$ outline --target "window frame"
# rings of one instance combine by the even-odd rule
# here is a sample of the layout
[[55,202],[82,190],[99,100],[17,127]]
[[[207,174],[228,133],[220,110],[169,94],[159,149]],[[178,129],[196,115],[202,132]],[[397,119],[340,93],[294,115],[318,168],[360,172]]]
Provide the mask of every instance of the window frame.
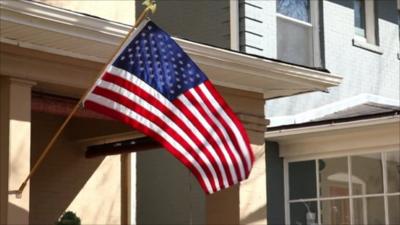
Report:
[[[284,158],[283,162],[284,168],[284,200],[285,220],[285,224],[290,224],[290,204],[298,202],[308,202],[313,201],[317,203],[317,224],[321,224],[321,202],[327,200],[332,200],[349,199],[349,206],[350,224],[354,224],[353,199],[361,199],[365,200],[369,197],[383,197],[384,205],[384,214],[385,224],[389,224],[389,214],[388,197],[393,196],[400,196],[400,192],[388,193],[387,174],[387,160],[386,156],[388,152],[400,151],[397,149],[386,149],[384,150],[369,150],[353,152],[343,152],[335,154],[322,154],[297,157]],[[363,155],[373,153],[380,153],[381,157],[382,171],[383,193],[371,194],[353,195],[352,184],[351,180],[352,176],[351,156]],[[341,157],[346,157],[348,165],[348,184],[349,196],[320,197],[319,176],[319,164],[317,160],[333,158],[338,158]],[[315,161],[316,185],[316,198],[300,199],[290,200],[289,177],[289,163],[303,161],[307,161],[311,160]]]
[[318,7],[323,3],[319,1],[309,0],[309,21],[305,21],[292,17],[282,14],[278,12],[277,8],[277,6],[275,11],[277,19],[281,19],[289,21],[300,25],[312,29],[312,39],[310,40],[313,50],[312,49],[312,54],[310,57],[310,61],[312,61],[314,67],[321,67],[322,65],[321,52],[321,44],[320,42],[322,41],[320,35],[320,11],[319,13],[320,8]]
[[[378,21],[376,15],[376,1],[374,0],[360,0],[364,2],[363,6],[365,8],[360,10],[364,10],[365,34],[365,36],[358,35],[356,31],[355,18],[355,9],[353,5],[354,21],[353,27],[354,29],[354,41],[357,42],[364,42],[370,44],[370,45],[379,46],[378,30]],[[354,4],[355,0],[353,3]],[[359,46],[362,47],[364,46]]]

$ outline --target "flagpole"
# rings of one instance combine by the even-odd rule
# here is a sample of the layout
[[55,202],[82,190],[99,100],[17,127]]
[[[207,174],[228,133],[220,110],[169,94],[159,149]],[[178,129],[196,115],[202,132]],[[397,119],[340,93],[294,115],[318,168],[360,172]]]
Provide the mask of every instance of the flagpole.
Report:
[[[89,93],[90,89],[89,87],[79,100],[74,107],[70,113],[56,132],[53,136],[50,141],[44,149],[39,158],[35,163],[30,172],[21,185],[17,191],[9,191],[13,194],[16,194],[17,198],[21,198],[23,191],[31,177],[35,173],[45,157],[49,152],[53,146],[55,142],[60,135],[63,130],[76,112],[83,101],[84,97]],[[156,5],[155,0],[145,0],[143,3],[146,7],[142,12],[131,29],[129,31],[125,38],[118,47],[112,56],[102,69],[98,75],[93,83],[95,83],[105,70],[119,51],[119,50],[127,40],[131,34],[135,29],[145,18],[150,11],[154,14],[156,9]]]

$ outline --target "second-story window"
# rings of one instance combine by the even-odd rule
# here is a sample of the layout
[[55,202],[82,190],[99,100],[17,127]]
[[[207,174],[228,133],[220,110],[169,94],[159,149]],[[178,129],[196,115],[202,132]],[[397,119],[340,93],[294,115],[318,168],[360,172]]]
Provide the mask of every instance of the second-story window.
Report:
[[375,15],[375,0],[354,0],[354,20],[355,34],[357,38],[365,41],[369,43],[374,45],[378,45],[377,34],[377,23]]
[[287,16],[306,22],[310,22],[310,0],[277,0],[277,12],[283,15]]
[[365,37],[365,29],[366,31],[365,22],[365,4],[364,0],[355,0],[354,3],[354,7],[355,31],[356,35],[358,35],[364,37]]

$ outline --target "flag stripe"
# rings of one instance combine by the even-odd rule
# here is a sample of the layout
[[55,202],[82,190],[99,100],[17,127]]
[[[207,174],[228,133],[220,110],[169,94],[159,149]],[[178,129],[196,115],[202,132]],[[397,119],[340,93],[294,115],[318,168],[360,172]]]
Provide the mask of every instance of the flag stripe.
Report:
[[[211,84],[207,81],[199,85],[199,87],[202,91],[216,111],[223,119],[229,126],[233,132],[233,133],[236,138],[235,140],[238,141],[241,151],[244,155],[245,160],[247,168],[247,176],[250,171],[252,166],[253,156],[251,152],[250,147],[247,143],[250,143],[245,140],[244,136],[248,136],[243,132],[244,130],[239,123],[235,119],[235,124],[232,120],[233,113],[223,99],[219,95]],[[218,98],[214,98],[215,95]],[[225,109],[223,111],[222,107]],[[226,114],[229,113],[229,116]]]
[[[114,93],[106,92],[103,90],[94,90],[94,93],[98,94],[111,99],[117,102],[121,103],[125,106],[139,113],[144,117],[147,113],[152,120],[152,121],[165,130],[165,131],[176,139],[180,139],[190,146],[186,147],[192,151],[196,151],[191,155],[198,155],[208,168],[211,173],[215,183],[217,189],[220,189],[220,185],[218,181],[218,177],[212,164],[204,153],[198,149],[192,139],[173,121],[156,107],[155,106],[157,105],[148,103],[147,100],[140,97],[126,89],[122,87],[104,80],[98,84],[97,88],[101,87],[109,90]],[[146,112],[142,111],[146,110]]]
[[220,147],[219,143],[221,142],[207,122],[199,112],[197,108],[184,96],[186,95],[180,95],[173,103],[176,105],[183,111],[185,115],[190,116],[191,121],[196,125],[196,127],[200,129],[203,128],[203,134],[207,137],[211,137],[207,139],[210,141],[214,148],[210,148],[213,156],[218,166],[219,171],[222,175],[222,181],[225,187],[229,187],[229,183],[227,177],[226,172],[223,166],[223,164],[215,149],[219,149]]
[[184,148],[163,130],[149,120],[139,115],[135,112],[118,103],[104,97],[96,95],[91,93],[89,94],[85,103],[86,107],[98,110],[105,114],[120,120],[134,127],[149,136],[159,141],[168,150],[184,163],[188,168],[192,170],[199,180],[204,189],[209,193],[212,193],[219,190],[213,190],[213,189],[209,180],[201,166],[197,162]]
[[216,149],[217,149],[217,153],[221,159],[225,172],[226,170],[228,182],[231,185],[235,183],[237,183],[237,175],[234,169],[232,171],[230,165],[232,165],[232,162],[227,151],[225,141],[218,130],[217,126],[210,118],[201,105],[193,95],[192,91],[188,91],[184,93],[184,95],[191,104],[196,107],[198,111],[202,117],[206,122],[207,123],[204,123],[196,117],[195,118],[203,127],[208,132],[212,131],[213,140],[217,146]]
[[213,116],[221,123],[222,127],[226,128],[227,136],[230,138],[231,142],[229,143],[231,148],[233,149],[234,159],[238,162],[240,169],[241,180],[246,179],[247,169],[245,166],[246,162],[246,160],[241,150],[240,149],[239,143],[235,136],[235,135],[229,125],[220,114],[217,110],[219,109],[212,105],[211,100],[204,94],[203,90],[201,90],[199,86],[194,89],[198,92],[196,92],[201,98],[207,106]]
[[[242,160],[238,154],[235,147],[233,145],[231,138],[228,134],[225,128],[220,122],[214,115],[215,114],[211,112],[211,106],[206,104],[205,100],[205,96],[200,96],[202,95],[201,90],[198,89],[200,88],[195,88],[190,90],[190,92],[200,104],[203,109],[206,113],[208,117],[212,120],[211,124],[215,124],[217,128],[216,131],[223,140],[225,145],[227,145],[225,149],[229,149],[229,152],[227,156],[225,153],[225,156],[228,160],[231,172],[235,175],[234,182],[235,184],[237,181],[237,176],[240,172],[241,177],[240,181],[241,180],[245,179],[245,175],[244,166]],[[231,161],[233,160],[234,162]]]

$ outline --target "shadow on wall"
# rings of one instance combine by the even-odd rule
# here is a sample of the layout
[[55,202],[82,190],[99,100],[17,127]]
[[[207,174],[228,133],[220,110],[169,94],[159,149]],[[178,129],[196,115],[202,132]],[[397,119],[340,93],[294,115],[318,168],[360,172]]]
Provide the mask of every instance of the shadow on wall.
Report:
[[[38,170],[36,174],[32,177],[30,189],[31,189],[30,200],[30,224],[53,224],[58,218],[63,213],[84,187],[86,183],[103,161],[105,157],[100,157],[88,160],[84,157],[84,152],[68,134],[74,132],[69,125],[64,133],[63,133]],[[46,114],[32,113],[32,149],[31,164],[35,163],[43,148],[48,142],[52,135],[62,122],[64,118]],[[79,132],[84,132],[85,127],[95,130],[99,127],[94,124],[91,126],[83,126]]]
[[[395,24],[399,23],[398,22],[397,1],[395,0],[387,0],[383,1],[375,1],[375,4],[377,16],[380,19],[386,20],[388,22]],[[328,1],[345,7],[353,9],[354,5],[353,1],[349,0],[326,0]]]
[[[9,218],[13,218],[12,220],[18,223],[18,218],[26,218],[28,213],[25,209],[19,207],[9,202],[8,207]],[[25,223],[25,221],[21,221],[21,225],[23,223]]]
[[254,212],[250,214],[239,222],[241,222],[241,224],[249,224],[257,222],[261,220],[264,220],[265,214],[265,212],[267,209],[265,204],[264,206],[258,209]]

